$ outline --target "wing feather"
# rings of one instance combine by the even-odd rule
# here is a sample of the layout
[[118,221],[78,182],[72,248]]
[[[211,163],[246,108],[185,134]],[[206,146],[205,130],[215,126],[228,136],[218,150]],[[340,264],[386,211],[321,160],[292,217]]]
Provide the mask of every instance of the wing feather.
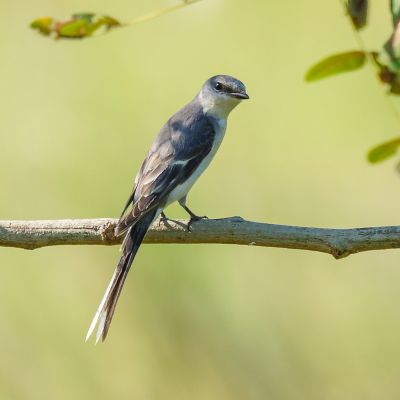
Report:
[[[120,235],[124,233],[148,212],[156,207],[163,207],[170,192],[187,179],[211,150],[215,135],[214,127],[210,120],[199,109],[193,110],[193,106],[189,111],[184,109],[173,116],[161,130],[150,150],[135,180],[135,184],[116,228],[116,234]],[[133,207],[128,211],[129,206]]]

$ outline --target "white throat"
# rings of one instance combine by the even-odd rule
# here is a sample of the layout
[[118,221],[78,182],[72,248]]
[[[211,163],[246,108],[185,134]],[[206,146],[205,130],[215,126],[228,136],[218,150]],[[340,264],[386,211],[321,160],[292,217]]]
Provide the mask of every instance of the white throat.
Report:
[[214,96],[206,92],[200,91],[198,98],[202,107],[204,113],[214,117],[218,119],[224,119],[226,120],[230,112],[239,104],[240,100],[232,98],[226,97],[220,97]]

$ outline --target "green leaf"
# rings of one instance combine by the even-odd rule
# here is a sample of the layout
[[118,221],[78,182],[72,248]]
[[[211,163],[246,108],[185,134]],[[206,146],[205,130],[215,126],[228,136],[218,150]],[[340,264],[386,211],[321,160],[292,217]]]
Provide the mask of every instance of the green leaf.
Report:
[[397,151],[400,146],[400,138],[396,138],[396,139],[390,141],[379,145],[371,149],[368,153],[368,161],[371,163],[375,163],[380,162],[395,155]]
[[352,71],[361,68],[364,64],[366,60],[366,56],[364,52],[356,51],[352,51],[331,56],[319,62],[310,68],[307,72],[305,76],[305,80],[309,82],[314,81],[338,74],[340,73]]
[[62,21],[55,21],[49,17],[37,19],[31,23],[31,28],[35,29],[44,35],[48,36],[52,35],[55,39],[64,38],[72,39],[75,38],[84,38],[90,36],[101,27],[104,27],[107,31],[116,27],[121,26],[121,23],[113,17],[105,16],[100,16],[93,13],[81,13],[79,14],[74,14],[70,19]]
[[397,26],[399,21],[400,21],[400,0],[391,0],[390,5],[393,23],[394,28],[395,27]]
[[72,38],[82,38],[89,35],[88,34],[90,23],[86,19],[82,19],[76,18],[78,19],[73,19],[67,22],[61,23],[57,23],[55,29],[56,34],[57,32],[57,37]]
[[42,34],[46,36],[50,35],[52,31],[51,25],[52,27],[53,19],[50,17],[42,17],[31,22],[30,27],[33,29],[37,30]]
[[347,3],[347,10],[352,20],[354,27],[358,30],[362,28],[366,25],[367,20],[368,8],[368,0],[348,0]]

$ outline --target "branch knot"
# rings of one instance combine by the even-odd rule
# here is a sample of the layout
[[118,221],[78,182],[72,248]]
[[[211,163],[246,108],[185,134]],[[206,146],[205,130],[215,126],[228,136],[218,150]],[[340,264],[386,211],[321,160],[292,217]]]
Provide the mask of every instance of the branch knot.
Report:
[[115,232],[115,223],[109,220],[99,227],[99,231],[102,241],[104,241],[106,245],[107,244],[112,245],[110,244],[115,244],[116,239]]

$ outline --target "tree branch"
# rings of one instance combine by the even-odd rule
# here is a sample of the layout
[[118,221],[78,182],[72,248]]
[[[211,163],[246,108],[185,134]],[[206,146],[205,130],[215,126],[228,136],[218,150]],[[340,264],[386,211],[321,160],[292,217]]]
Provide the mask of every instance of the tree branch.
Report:
[[[193,223],[191,232],[187,231],[187,221],[156,221],[151,228],[145,238],[145,243],[211,243],[232,244],[299,249],[323,252],[331,254],[336,258],[342,258],[352,254],[364,251],[400,248],[400,226],[375,227],[347,229],[330,229],[279,225],[247,221],[239,217],[203,220]],[[104,218],[99,219],[32,221],[0,221],[0,246],[34,249],[46,246],[59,245],[114,245],[121,242],[121,238],[115,238],[114,229],[117,220]]]

